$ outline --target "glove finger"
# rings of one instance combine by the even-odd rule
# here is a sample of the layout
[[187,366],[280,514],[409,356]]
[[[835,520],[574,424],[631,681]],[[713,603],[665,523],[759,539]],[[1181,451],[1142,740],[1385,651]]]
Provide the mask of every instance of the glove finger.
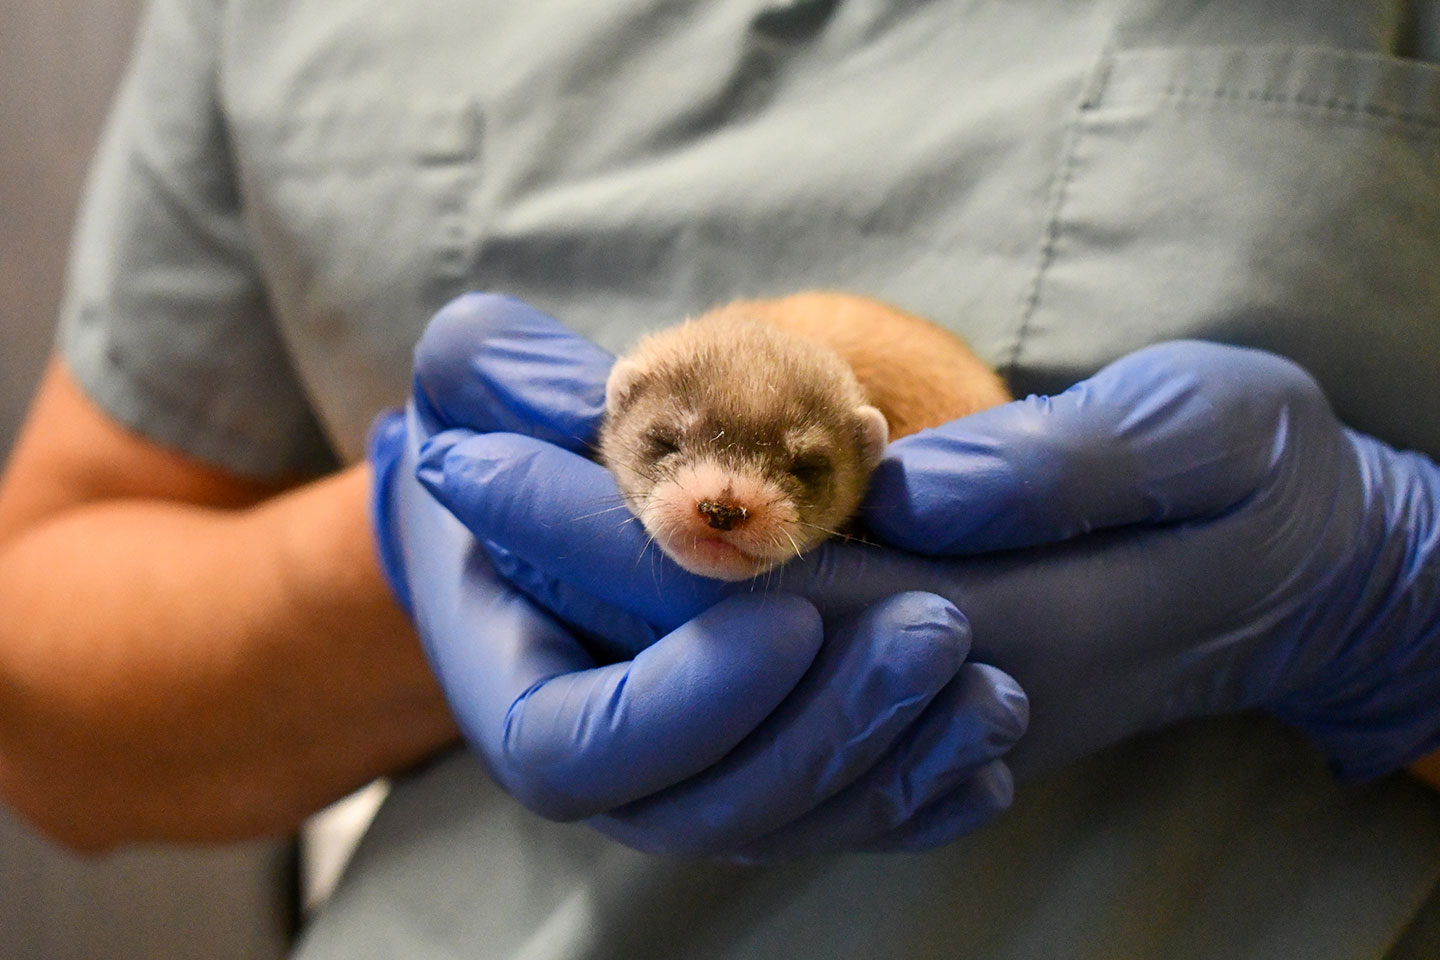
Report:
[[921,852],[945,845],[984,826],[1012,805],[1014,792],[1014,778],[1006,763],[997,759],[976,771],[974,775],[948,795],[923,808],[909,821],[889,832],[856,847],[861,852]]
[[422,447],[417,476],[421,483],[477,536],[506,549],[554,577],[669,630],[736,591],[734,585],[695,576],[680,568],[658,550],[638,521],[633,521],[622,503],[612,475],[602,466],[551,444],[512,434],[476,434],[458,430],[436,435]]
[[1176,521],[1222,512],[1255,490],[1274,463],[1276,430],[1291,403],[1323,401],[1310,378],[1288,361],[1263,352],[1197,342],[1161,344],[1126,356],[1056,397],[1030,397],[895,441],[873,477],[863,514],[869,528],[884,541],[911,551],[935,555],[953,555],[1056,542],[1102,528]]
[[[756,592],[756,584],[703,581],[694,591],[666,590],[667,580],[658,581],[663,554],[650,548],[629,562],[617,551],[606,550],[604,544],[550,559],[543,569],[505,545],[488,538],[482,541],[497,570],[507,581],[580,634],[603,659],[627,659],[653,642],[661,633],[678,626],[724,596]],[[888,596],[914,589],[960,594],[937,572],[934,562],[873,549],[828,545],[801,561],[767,574],[762,582],[765,592],[790,592],[810,599],[830,622],[842,622]],[[526,536],[521,548],[537,554],[533,538]],[[514,525],[503,533],[515,534],[526,528]],[[559,578],[558,574],[580,580],[579,585]]]
[[[608,469],[550,444],[511,434],[475,434],[458,429],[434,436],[422,449],[417,475],[421,483],[482,541],[508,552],[516,571],[520,560],[539,571],[519,581],[537,599],[555,596],[598,600],[667,632],[727,596],[755,591],[756,581],[731,583],[690,575],[658,550],[637,520],[617,517],[618,492]],[[863,545],[829,543],[764,576],[764,587],[804,595],[837,622],[894,593],[914,589],[943,592],[944,572],[933,561]],[[562,618],[594,627],[586,618],[588,606],[562,608]],[[640,635],[632,633],[609,638],[623,646]],[[545,577],[569,586],[547,589]]]
[[870,844],[901,829],[942,799],[965,795],[972,796],[977,809],[951,811],[952,819],[966,818],[966,822],[984,822],[1009,803],[1009,796],[979,789],[964,795],[965,787],[1001,758],[1024,732],[1028,718],[1028,702],[1013,678],[991,667],[968,662],[916,722],[883,758],[854,782],[800,818],[735,850],[734,857],[751,863],[793,858]]
[[587,451],[596,436],[603,413],[605,383],[614,358],[602,348],[524,302],[502,295],[471,293],[449,302],[431,321],[416,348],[414,394],[428,433],[461,426],[479,432],[511,432],[533,436],[572,450]]
[[[485,685],[480,699],[487,707],[487,722],[476,732],[494,737],[487,752],[506,783],[532,809],[554,819],[577,819],[635,801],[699,773],[722,759],[781,703],[803,676],[820,648],[822,632],[818,613],[806,601],[787,595],[736,598],[719,604],[646,649],[633,660],[593,669],[556,670],[577,663],[575,641],[562,631],[539,634],[533,627],[489,657],[496,672],[492,680],[467,670],[471,680]],[[512,593],[506,604],[530,604]]]
[[413,610],[408,584],[405,580],[402,553],[395,536],[395,527],[391,517],[394,507],[389,492],[394,490],[395,475],[405,462],[407,440],[406,413],[397,409],[384,412],[372,423],[367,440],[367,455],[372,467],[372,490],[387,492],[385,496],[372,497],[370,503],[371,528],[376,534],[376,545],[380,558],[382,571],[392,595],[407,614],[412,614]]
[[969,646],[969,626],[953,605],[931,594],[911,593],[885,599],[831,635],[806,677],[777,710],[729,755],[697,776],[670,789],[610,813],[602,827],[611,836],[637,848],[673,854],[704,855],[734,848],[737,844],[796,820],[866,773],[908,729],[959,670]]
[[660,631],[644,619],[581,589],[547,574],[500,544],[486,541],[484,546],[497,572],[510,584],[565,623],[601,661],[628,660],[659,639]]

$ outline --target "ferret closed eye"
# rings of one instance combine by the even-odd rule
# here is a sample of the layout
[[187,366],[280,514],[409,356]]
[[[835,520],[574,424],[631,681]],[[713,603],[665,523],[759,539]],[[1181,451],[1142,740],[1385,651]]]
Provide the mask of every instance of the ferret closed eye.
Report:
[[1010,400],[1003,383],[956,337],[936,325],[873,299],[839,293],[811,292],[773,300],[738,301],[647,337],[616,362],[608,381],[599,450],[627,505],[663,552],[692,573],[731,581],[751,578],[803,553],[841,531],[855,513],[887,441]]

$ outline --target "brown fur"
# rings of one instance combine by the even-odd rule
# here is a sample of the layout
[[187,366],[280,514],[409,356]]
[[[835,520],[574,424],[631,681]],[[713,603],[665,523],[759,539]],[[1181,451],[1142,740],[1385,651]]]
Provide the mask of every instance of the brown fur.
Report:
[[851,368],[870,401],[885,414],[892,440],[1012,400],[1003,380],[980,360],[959,337],[936,324],[870,297],[827,291],[808,291],[777,299],[736,301],[716,309],[711,314],[744,316],[761,320],[832,348]]
[[607,416],[601,432],[600,457],[614,471],[621,494],[663,551],[692,572],[729,579],[744,579],[802,553],[843,528],[854,514],[887,441],[1009,400],[1003,384],[959,339],[931,323],[873,299],[839,293],[809,292],[775,300],[738,301],[647,337],[615,364],[607,388]]

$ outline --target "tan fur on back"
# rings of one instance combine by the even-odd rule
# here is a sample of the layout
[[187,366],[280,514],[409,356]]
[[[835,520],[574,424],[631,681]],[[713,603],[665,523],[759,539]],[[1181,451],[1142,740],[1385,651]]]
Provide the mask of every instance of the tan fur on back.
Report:
[[711,315],[727,315],[763,321],[834,349],[849,365],[872,403],[880,409],[889,423],[891,440],[1009,401],[1011,397],[1001,378],[976,357],[960,338],[933,323],[872,298],[835,292],[811,291],[776,299],[736,301],[711,311]]

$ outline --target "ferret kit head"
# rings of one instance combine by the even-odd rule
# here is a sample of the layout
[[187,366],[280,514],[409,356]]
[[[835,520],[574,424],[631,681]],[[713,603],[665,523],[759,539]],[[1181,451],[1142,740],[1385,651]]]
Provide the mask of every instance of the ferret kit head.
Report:
[[625,502],[666,554],[692,573],[728,580],[745,580],[801,554],[840,530],[855,511],[887,441],[886,420],[869,402],[848,365],[829,348],[746,316],[738,304],[649,336],[616,363],[607,382],[606,417],[601,433],[601,458],[614,474]]

